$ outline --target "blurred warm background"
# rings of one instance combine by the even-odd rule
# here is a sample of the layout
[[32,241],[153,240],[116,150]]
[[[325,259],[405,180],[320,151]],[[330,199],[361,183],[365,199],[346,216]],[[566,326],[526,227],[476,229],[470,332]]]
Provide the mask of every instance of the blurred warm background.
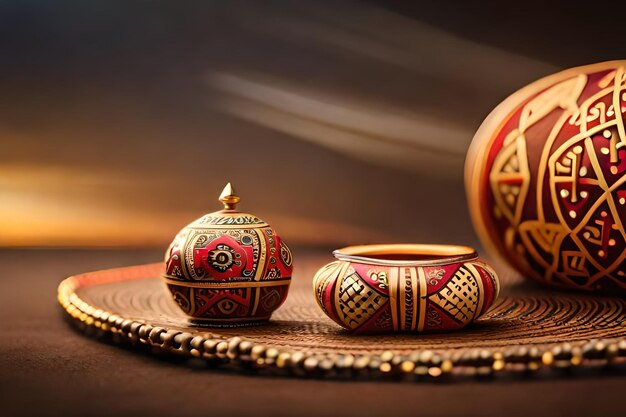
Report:
[[325,1],[42,1],[0,2],[0,246],[18,247],[77,246],[165,246],[182,225],[220,206],[216,199],[225,183],[230,180],[243,198],[241,207],[271,222],[291,245],[335,245],[381,241],[428,241],[476,244],[466,211],[463,184],[463,158],[473,134],[487,113],[510,93],[532,80],[562,68],[626,56],[624,14],[607,6],[592,9],[569,2],[495,2],[478,7],[474,2]]

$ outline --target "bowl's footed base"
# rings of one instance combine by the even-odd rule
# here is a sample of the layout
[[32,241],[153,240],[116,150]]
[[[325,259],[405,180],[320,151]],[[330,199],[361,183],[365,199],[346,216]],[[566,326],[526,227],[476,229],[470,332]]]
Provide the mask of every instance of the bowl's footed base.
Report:
[[234,328],[256,326],[267,324],[271,316],[255,318],[221,318],[217,319],[207,318],[188,318],[188,322],[190,326],[199,327],[222,328]]

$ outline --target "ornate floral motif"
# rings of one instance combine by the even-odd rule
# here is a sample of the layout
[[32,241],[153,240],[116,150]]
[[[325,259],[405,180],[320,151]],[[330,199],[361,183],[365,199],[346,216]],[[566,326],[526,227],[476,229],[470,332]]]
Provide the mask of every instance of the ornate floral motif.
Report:
[[232,266],[236,262],[235,259],[241,256],[235,253],[234,249],[229,246],[225,244],[218,244],[215,249],[208,252],[209,265],[218,271],[223,273]]

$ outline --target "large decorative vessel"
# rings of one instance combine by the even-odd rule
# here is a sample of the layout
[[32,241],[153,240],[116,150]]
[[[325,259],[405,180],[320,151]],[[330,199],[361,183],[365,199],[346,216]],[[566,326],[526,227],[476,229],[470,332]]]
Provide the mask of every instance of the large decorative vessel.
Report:
[[431,332],[457,330],[464,327],[482,316],[494,302],[499,292],[498,278],[493,270],[481,260],[472,248],[461,246],[439,245],[396,244],[392,245],[366,245],[343,248],[333,252],[337,260],[321,268],[314,277],[313,288],[317,302],[326,315],[342,327],[357,333],[408,332]]
[[166,253],[163,278],[176,303],[194,322],[227,326],[253,324],[268,320],[273,312],[283,303],[287,295],[292,275],[292,254],[288,247],[268,224],[254,215],[238,211],[236,207],[240,200],[229,182],[218,199],[224,204],[224,209],[201,217],[183,228],[175,238]]
[[626,113],[626,61],[614,61],[570,69],[544,78],[520,90],[501,103],[486,119],[476,134],[466,161],[466,186],[472,218],[479,235],[487,248],[503,257],[524,275],[546,284],[575,289],[626,294],[626,144],[624,117]]

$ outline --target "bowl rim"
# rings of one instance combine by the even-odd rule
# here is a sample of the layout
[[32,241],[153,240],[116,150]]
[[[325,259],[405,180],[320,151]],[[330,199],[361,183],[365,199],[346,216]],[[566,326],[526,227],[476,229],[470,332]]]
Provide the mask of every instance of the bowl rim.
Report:
[[[334,257],[340,261],[345,261],[364,264],[387,266],[434,266],[451,264],[479,259],[475,249],[470,246],[442,244],[432,244],[400,243],[398,244],[374,244],[349,246],[333,251]],[[418,255],[426,257],[425,259],[409,259],[405,260],[399,259],[385,259],[381,257],[385,255]],[[426,258],[430,255],[433,258]]]

